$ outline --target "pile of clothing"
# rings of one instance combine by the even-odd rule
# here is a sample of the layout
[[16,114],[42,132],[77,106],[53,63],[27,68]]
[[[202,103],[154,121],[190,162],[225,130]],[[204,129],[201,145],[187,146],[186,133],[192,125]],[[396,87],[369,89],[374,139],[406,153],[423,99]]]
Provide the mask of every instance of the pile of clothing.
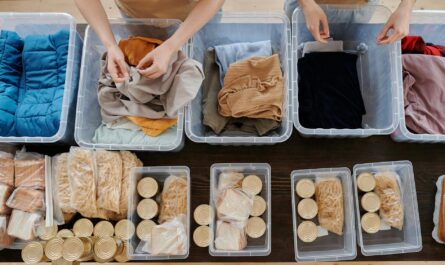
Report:
[[107,54],[103,55],[101,62],[101,75],[98,87],[98,99],[101,109],[101,113],[103,122],[96,131],[93,139],[94,143],[116,144],[163,145],[173,143],[177,136],[177,119],[178,111],[188,104],[196,95],[204,78],[200,63],[186,57],[182,51],[178,51],[171,59],[167,72],[161,77],[154,79],[150,79],[141,75],[136,67],[142,58],[157,47],[162,44],[161,40],[143,37],[130,37],[129,39],[120,41],[119,46],[124,54],[129,72],[129,78],[123,83],[114,83],[107,68]]
[[299,87],[298,91],[299,109],[299,117],[300,123],[304,128],[343,129],[353,129],[362,128],[362,118],[366,113],[359,83],[356,64],[358,58],[356,54],[348,53],[343,51],[343,41],[329,41],[327,44],[315,42],[306,42],[303,51],[303,57],[298,60]]
[[445,113],[444,109],[445,103],[445,46],[436,45],[429,43],[425,43],[421,36],[408,36],[402,40],[402,49],[404,96],[405,120],[407,128],[412,132],[418,134],[445,134]]
[[238,135],[241,131],[249,135],[256,135],[263,136],[280,126],[283,114],[284,81],[278,54],[273,54],[270,40],[251,43],[236,43],[216,46],[208,49],[205,55],[204,65],[205,79],[203,85],[203,124],[211,129],[213,134]]
[[48,35],[29,35],[22,39],[16,32],[2,30],[0,34],[0,136],[16,136],[47,137],[55,135],[59,129],[64,91],[69,39],[69,32],[64,30]]

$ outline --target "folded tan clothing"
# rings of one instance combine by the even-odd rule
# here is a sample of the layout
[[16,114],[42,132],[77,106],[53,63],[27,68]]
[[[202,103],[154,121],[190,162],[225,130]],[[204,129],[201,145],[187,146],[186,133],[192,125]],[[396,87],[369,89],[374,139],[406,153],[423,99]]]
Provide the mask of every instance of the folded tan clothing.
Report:
[[32,189],[19,187],[20,188],[15,189],[9,198],[7,202],[7,206],[11,208],[16,209],[27,212],[36,212],[41,211],[42,213],[45,209],[45,192],[40,190],[36,190]]

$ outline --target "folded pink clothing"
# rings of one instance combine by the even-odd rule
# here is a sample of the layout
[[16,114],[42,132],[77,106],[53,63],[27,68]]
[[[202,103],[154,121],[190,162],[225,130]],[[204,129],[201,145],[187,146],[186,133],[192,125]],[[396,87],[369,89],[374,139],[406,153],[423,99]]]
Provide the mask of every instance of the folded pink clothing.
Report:
[[407,54],[402,56],[403,63],[405,119],[407,127],[415,133],[422,134],[445,134],[445,58],[441,57],[416,54]]

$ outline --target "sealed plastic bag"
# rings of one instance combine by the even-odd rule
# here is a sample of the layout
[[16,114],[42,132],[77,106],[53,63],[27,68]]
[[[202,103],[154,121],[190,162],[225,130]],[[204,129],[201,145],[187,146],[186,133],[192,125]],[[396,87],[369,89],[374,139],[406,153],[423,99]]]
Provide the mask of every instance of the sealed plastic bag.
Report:
[[71,189],[69,180],[68,169],[68,159],[69,153],[63,153],[53,157],[52,162],[54,182],[55,184],[55,197],[57,201],[58,206],[59,206],[63,213],[74,213],[77,211],[71,207]]
[[445,176],[440,176],[436,183],[437,189],[435,200],[435,208],[434,212],[433,219],[435,225],[432,234],[433,237],[438,243],[445,244]]
[[218,190],[221,191],[230,188],[241,188],[242,182],[243,178],[244,180],[244,176],[242,173],[231,171],[226,171],[228,172],[223,172],[219,175],[218,182]]
[[247,245],[247,240],[245,230],[245,222],[227,222],[219,220],[217,221],[216,234],[215,241],[214,241],[216,249],[221,250],[234,251],[238,251],[244,249]]
[[11,154],[6,152],[0,151],[0,183],[2,183],[10,186],[14,186],[14,156]]
[[247,193],[240,189],[229,188],[221,191],[217,194],[217,197],[215,202],[218,219],[228,221],[232,221],[245,222],[249,217],[252,210],[254,197],[249,193]]
[[317,179],[316,184],[315,196],[318,208],[318,219],[320,226],[338,235],[343,235],[344,215],[344,208],[343,197],[344,199],[342,184],[340,180],[335,177],[330,178],[325,178]]
[[27,212],[38,212],[36,211],[45,212],[45,195],[44,191],[31,189],[27,188],[20,187],[15,189],[9,198],[6,204],[10,208],[16,209]]
[[13,190],[14,189],[10,186],[2,183],[0,183],[0,215],[9,215],[11,211],[11,210],[6,204],[7,201]]
[[119,213],[119,206],[121,190],[122,174],[122,161],[121,156],[119,152],[115,152],[102,150],[95,151],[95,157],[97,169],[96,189],[97,193],[97,206],[98,208]]
[[7,232],[7,230],[9,218],[8,216],[0,216],[0,247],[9,247],[14,241],[14,237],[9,236]]
[[179,177],[171,175],[164,181],[163,190],[161,196],[160,204],[159,219],[159,223],[162,223],[176,217],[181,214],[187,214],[188,202],[188,184],[186,178],[182,176]]
[[392,227],[397,229],[402,230],[403,227],[404,217],[403,205],[402,205],[400,189],[398,183],[399,176],[395,172],[391,172],[380,172],[375,174],[376,185],[374,191],[379,197],[381,202],[380,211],[380,215],[383,221]]
[[16,153],[14,164],[15,162],[15,187],[26,187],[36,189],[45,190],[45,156],[37,153],[29,153],[24,151],[20,151]]
[[43,219],[41,214],[37,212],[31,213],[26,212],[14,209],[12,212],[9,222],[7,231],[8,235],[27,241],[35,239],[35,230],[37,226],[43,222]]
[[186,215],[181,214],[167,221],[162,224],[153,227],[151,233],[151,244],[147,244],[148,250],[151,254],[155,256],[170,255],[186,255],[188,248],[188,238],[186,224]]

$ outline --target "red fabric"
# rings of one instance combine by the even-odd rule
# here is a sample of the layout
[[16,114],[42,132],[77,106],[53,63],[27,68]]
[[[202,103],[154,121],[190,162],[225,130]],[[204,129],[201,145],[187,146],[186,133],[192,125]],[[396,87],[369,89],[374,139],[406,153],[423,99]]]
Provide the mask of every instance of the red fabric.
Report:
[[402,53],[407,54],[423,54],[437,56],[445,56],[445,46],[436,45],[428,43],[425,43],[422,37],[418,36],[408,36],[403,39],[402,40]]

